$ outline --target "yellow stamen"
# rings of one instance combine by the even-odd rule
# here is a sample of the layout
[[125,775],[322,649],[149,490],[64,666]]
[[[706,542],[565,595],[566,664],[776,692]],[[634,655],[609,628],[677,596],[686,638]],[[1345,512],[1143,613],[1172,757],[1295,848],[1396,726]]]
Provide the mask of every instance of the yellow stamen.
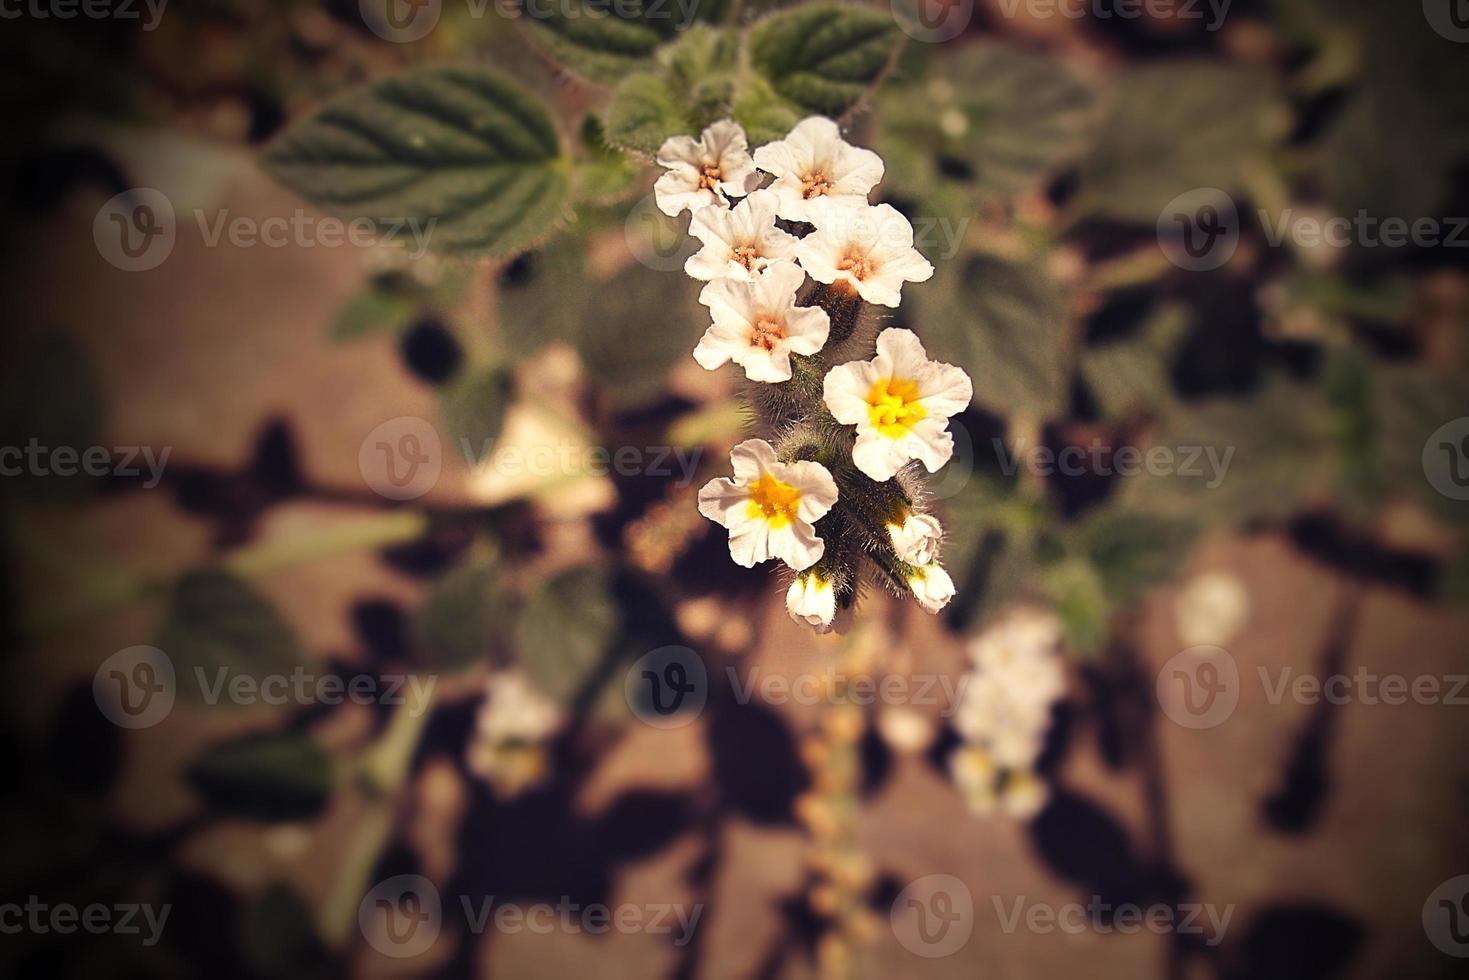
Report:
[[905,436],[917,422],[926,417],[926,410],[919,401],[917,382],[890,378],[880,380],[873,385],[865,398],[869,406],[868,414],[871,425],[886,437],[896,439]]
[[750,344],[766,351],[773,350],[777,343],[785,337],[784,325],[779,321],[768,317],[759,317],[755,322],[753,331],[750,338]]
[[828,194],[833,187],[823,172],[817,171],[801,177],[803,199],[807,199]]
[[762,474],[749,488],[748,515],[764,519],[774,530],[783,528],[795,519],[801,495],[800,490],[768,474]]
[[753,271],[755,263],[760,257],[756,246],[742,245],[733,248],[733,259],[748,270]]
[[859,281],[865,280],[873,272],[873,265],[867,258],[849,254],[838,263],[837,270],[849,273],[851,277]]
[[715,165],[705,165],[699,178],[699,189],[716,190],[717,186],[723,179],[722,167]]

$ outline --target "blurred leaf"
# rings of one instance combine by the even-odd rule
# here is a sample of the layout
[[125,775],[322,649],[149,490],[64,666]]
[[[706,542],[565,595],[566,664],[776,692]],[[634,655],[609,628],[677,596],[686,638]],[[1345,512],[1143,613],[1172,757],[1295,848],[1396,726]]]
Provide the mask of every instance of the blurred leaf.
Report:
[[[61,333],[18,333],[5,339],[0,369],[0,446],[25,447],[34,439],[37,445],[51,449],[66,447],[75,450],[79,461],[89,448],[102,444],[105,407],[98,379],[84,349],[73,338]],[[27,495],[50,500],[59,492],[81,491],[94,479],[81,470],[73,477],[27,472],[20,479],[11,481]]]
[[981,43],[939,50],[927,76],[905,85],[886,86],[878,96],[876,118],[878,130],[875,148],[887,161],[886,186],[899,196],[925,201],[940,190],[951,189],[970,202],[1036,187],[1083,150],[1095,123],[1093,90],[1053,59],[1002,43]]
[[500,587],[499,577],[495,564],[486,558],[474,558],[452,569],[436,582],[416,617],[415,632],[423,664],[436,669],[453,670],[484,661],[494,664],[504,664],[510,625],[507,600]]
[[[175,584],[167,614],[156,643],[172,660],[178,674],[181,692],[201,699],[205,693],[197,679],[212,687],[221,676],[287,673],[302,663],[303,655],[295,633],[270,603],[239,577],[223,571],[208,569],[187,573]],[[230,698],[220,698],[217,704],[229,706]]]
[[688,112],[673,96],[663,78],[653,73],[639,73],[629,77],[618,86],[613,95],[607,114],[607,129],[609,141],[620,147],[650,155],[654,154],[668,138],[675,135],[696,133],[697,127]]
[[791,104],[793,110],[803,115],[813,112],[839,118],[852,110],[876,83],[888,66],[903,37],[890,12],[864,7],[829,4],[812,4],[773,14],[759,21],[750,32],[748,42],[748,63],[768,80],[775,93]]
[[728,113],[738,64],[738,35],[700,25],[682,33],[677,42],[662,50],[647,70],[625,78],[614,91],[606,116],[606,137],[610,144],[648,155],[656,153],[666,139],[679,134],[697,137],[703,128]]
[[503,428],[507,412],[514,396],[514,380],[512,372],[500,366],[495,366],[471,371],[451,381],[443,390],[441,410],[446,428],[455,449],[463,453],[467,459],[478,460],[488,457]]
[[661,2],[654,0],[630,0],[614,4],[591,3],[586,0],[569,0],[561,4],[537,5],[535,14],[518,18],[529,36],[561,64],[584,77],[601,82],[615,82],[648,63],[658,48],[698,22],[713,23],[721,20],[731,7],[729,0],[685,0]]
[[989,255],[968,255],[941,262],[935,279],[913,293],[929,356],[964,367],[974,381],[974,404],[1002,417],[1025,416],[1043,421],[1061,414],[1068,392],[1069,314],[1058,288],[1040,267],[1018,265]]
[[1440,494],[1429,481],[1424,469],[1424,448],[1432,434],[1449,421],[1464,416],[1469,405],[1469,383],[1409,365],[1375,365],[1366,379],[1371,415],[1363,424],[1369,429],[1371,465],[1385,490],[1415,499],[1441,519],[1457,522],[1469,521],[1469,505]]
[[633,404],[659,395],[669,370],[689,356],[708,322],[708,315],[696,302],[701,284],[680,274],[650,269],[635,263],[594,288],[576,340],[577,349],[592,379],[620,404]]
[[595,204],[608,204],[624,199],[636,190],[643,168],[641,162],[611,147],[607,142],[602,122],[596,115],[589,114],[584,118],[581,131],[583,154],[576,164],[577,199]]
[[569,289],[565,284],[586,282],[586,243],[564,235],[540,250],[526,253],[517,259],[514,273],[502,276],[498,291],[499,307],[498,320],[507,351],[511,357],[523,357],[534,353],[553,340],[564,340],[574,343],[592,297],[589,289]]
[[380,281],[374,281],[353,296],[339,312],[331,328],[330,337],[336,341],[346,341],[373,334],[401,332],[411,324],[421,309],[421,299],[414,293]]
[[311,739],[299,733],[257,733],[206,749],[187,770],[190,784],[211,809],[223,815],[271,822],[298,821],[314,817],[327,803],[331,790],[332,770],[329,758]]
[[1049,567],[1043,574],[1044,589],[1063,625],[1067,639],[1080,656],[1093,656],[1100,652],[1108,640],[1110,617],[1112,610],[1102,579],[1095,567],[1083,560],[1068,560]]
[[294,889],[276,882],[244,908],[240,924],[239,946],[253,975],[268,978],[303,978],[322,974],[327,964],[327,952],[313,926],[316,915],[308,904]]
[[1092,516],[1079,530],[1081,551],[1095,567],[1107,598],[1123,603],[1137,602],[1152,588],[1170,578],[1186,558],[1198,532],[1198,526],[1190,520],[1164,517],[1148,513],[1108,508]]
[[604,569],[584,566],[566,570],[541,586],[528,600],[518,619],[516,634],[520,663],[541,691],[563,704],[571,704],[593,678],[618,635],[620,618],[611,593],[611,579]]
[[1085,349],[1080,356],[1080,369],[1105,418],[1120,419],[1139,411],[1153,411],[1169,405],[1174,398],[1169,373],[1175,353],[1189,325],[1189,313],[1185,307],[1169,304],[1151,314],[1136,335]]
[[1153,225],[1166,205],[1178,195],[1209,186],[1233,194],[1241,190],[1245,168],[1266,153],[1281,134],[1287,118],[1278,104],[1269,76],[1252,67],[1221,62],[1187,61],[1151,64],[1132,70],[1121,80],[1109,116],[1082,168],[1078,207],[1083,213]]
[[444,252],[511,253],[546,235],[560,217],[568,192],[568,168],[554,122],[544,107],[498,74],[479,68],[443,67],[417,70],[382,81],[342,98],[289,128],[263,155],[263,164],[275,178],[313,203],[343,215],[373,219],[386,234],[409,220],[428,235],[429,247]]

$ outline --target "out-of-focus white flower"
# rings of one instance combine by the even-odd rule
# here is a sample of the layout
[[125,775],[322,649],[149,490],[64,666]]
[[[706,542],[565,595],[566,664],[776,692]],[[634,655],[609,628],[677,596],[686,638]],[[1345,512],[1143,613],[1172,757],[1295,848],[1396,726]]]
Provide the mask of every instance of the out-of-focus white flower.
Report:
[[503,795],[513,796],[542,777],[546,770],[546,756],[543,741],[559,727],[563,718],[560,707],[537,690],[523,673],[511,670],[494,673],[487,683],[487,695],[478,715],[475,734],[467,754],[468,767]]
[[929,748],[937,735],[936,726],[929,716],[910,707],[894,705],[883,708],[878,717],[877,729],[886,744],[895,751],[912,754],[924,752]]
[[797,575],[789,587],[786,597],[787,610],[795,621],[813,627],[819,634],[831,631],[836,614],[836,598],[833,583],[815,573]]
[[1178,632],[1185,646],[1211,645],[1224,646],[1233,639],[1248,621],[1251,606],[1248,591],[1238,577],[1225,572],[1216,571],[1199,574],[1189,581],[1175,601],[1174,612]]
[[710,206],[726,206],[725,195],[738,196],[747,193],[756,174],[754,163],[749,153],[746,135],[737,123],[727,119],[714,123],[704,130],[698,140],[685,136],[670,137],[659,149],[656,159],[658,164],[669,170],[654,183],[655,202],[662,212],[673,218],[686,209],[696,212]]
[[960,368],[929,360],[919,338],[910,330],[890,328],[879,335],[873,360],[849,362],[830,369],[824,380],[823,400],[837,422],[857,425],[857,438],[853,448],[853,461],[864,474],[877,481],[887,481],[908,461],[918,459],[933,473],[947,462],[953,453],[953,439],[947,428],[947,419],[967,408],[972,396],[972,382]]
[[812,278],[827,284],[840,283],[853,289],[866,302],[895,308],[901,303],[901,290],[904,282],[924,282],[933,276],[934,268],[914,247],[913,228],[906,218],[889,204],[853,206],[822,198],[809,203],[806,209],[807,220],[815,225],[816,230],[799,241],[796,255]]
[[721,478],[710,481],[699,491],[699,513],[729,529],[731,559],[746,568],[771,558],[779,558],[797,571],[803,571],[821,558],[826,547],[812,525],[829,511],[838,498],[837,488],[829,471],[818,463],[807,461],[780,463],[771,444],[756,438],[738,444],[730,453],[735,479]]
[[1044,780],[1031,771],[1021,770],[1011,773],[1004,783],[1000,795],[1000,807],[1008,815],[1019,820],[1028,820],[1034,817],[1044,808],[1050,797],[1049,788]]
[[908,511],[900,522],[891,522],[886,525],[893,548],[899,559],[913,565],[927,565],[935,559],[943,531],[939,522],[931,515]]
[[768,190],[760,190],[751,194],[732,209],[709,207],[695,212],[690,225],[690,234],[702,242],[702,248],[685,262],[685,272],[693,278],[703,280],[725,278],[751,280],[775,260],[794,260],[798,239],[776,227],[776,195]]
[[792,378],[791,354],[813,355],[822,348],[829,336],[830,322],[827,312],[818,307],[796,307],[796,295],[805,275],[792,261],[776,262],[749,282],[723,278],[710,281],[700,293],[699,301],[710,309],[712,322],[694,350],[694,358],[703,368],[714,370],[731,360],[742,367],[750,381],[779,383]]
[[922,608],[931,613],[936,613],[942,610],[955,595],[954,583],[946,570],[936,563],[930,563],[926,565],[914,567],[907,577],[907,583]]
[[770,188],[777,196],[780,216],[790,220],[810,220],[808,212],[811,202],[825,200],[841,205],[866,205],[869,191],[883,178],[883,160],[871,150],[855,147],[845,142],[836,123],[826,117],[812,116],[800,121],[785,139],[766,144],[754,151],[755,166],[777,177]]
[[956,750],[950,757],[949,764],[950,772],[969,809],[976,814],[985,815],[995,812],[997,805],[996,783],[998,778],[998,770],[993,759],[983,749],[973,746],[965,746]]

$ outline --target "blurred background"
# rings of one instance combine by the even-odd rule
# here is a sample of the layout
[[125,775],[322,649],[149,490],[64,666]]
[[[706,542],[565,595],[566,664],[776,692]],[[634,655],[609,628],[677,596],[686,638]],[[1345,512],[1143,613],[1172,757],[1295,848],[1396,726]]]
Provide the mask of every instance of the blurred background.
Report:
[[[891,5],[423,0],[28,0],[3,7],[5,310],[0,416],[5,652],[0,970],[12,977],[1025,977],[1308,978],[1454,975],[1469,950],[1469,676],[1465,516],[1469,508],[1469,11],[1461,1],[899,0]],[[893,319],[976,380],[953,462],[931,481],[958,598],[938,617],[871,587],[846,633],[818,637],[786,616],[780,575],[731,563],[725,533],[696,514],[697,487],[721,474],[746,422],[732,374],[703,372],[688,355],[708,320],[682,267],[691,240],[652,206],[649,118],[706,119],[723,70],[691,50],[749,33],[738,86],[757,76],[780,112],[841,115],[850,141],[882,153],[888,174],[874,195],[907,214],[936,277],[908,289]],[[386,228],[330,203],[341,174],[292,177],[268,155],[282,131],[374,83],[450,64],[487,66],[514,83],[555,151],[534,188],[511,200],[490,187],[493,223]],[[479,207],[461,183],[443,191],[452,204]]]

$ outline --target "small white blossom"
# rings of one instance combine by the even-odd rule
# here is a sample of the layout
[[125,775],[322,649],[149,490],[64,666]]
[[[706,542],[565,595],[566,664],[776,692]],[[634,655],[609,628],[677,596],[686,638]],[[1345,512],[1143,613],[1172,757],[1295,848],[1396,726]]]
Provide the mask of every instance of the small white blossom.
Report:
[[799,572],[813,565],[824,554],[824,543],[812,526],[833,507],[839,494],[831,474],[819,463],[808,461],[780,463],[771,444],[756,438],[737,444],[730,455],[735,479],[721,478],[710,481],[699,491],[699,513],[730,530],[730,555],[736,563],[747,568],[771,558],[779,558]]
[[737,123],[726,119],[715,123],[705,129],[698,140],[685,136],[670,137],[659,149],[656,159],[658,164],[669,171],[657,180],[654,188],[656,204],[663,213],[673,218],[686,209],[696,212],[711,206],[725,206],[726,200],[720,195],[737,196],[746,194],[756,176],[754,162],[749,154],[746,134]]
[[1238,577],[1225,572],[1214,571],[1201,574],[1193,578],[1184,588],[1175,601],[1174,610],[1177,629],[1185,646],[1213,645],[1222,646],[1230,642],[1248,621],[1250,610],[1249,593]]
[[819,633],[825,633],[831,630],[836,614],[836,601],[835,590],[832,582],[814,573],[808,573],[797,576],[791,583],[786,596],[787,611],[795,621],[812,627]]
[[886,526],[894,551],[899,559],[913,565],[926,565],[933,561],[937,554],[938,546],[942,538],[942,528],[938,521],[930,515],[909,511],[900,522],[890,522]]
[[775,262],[753,280],[715,279],[706,285],[698,298],[711,312],[712,322],[694,350],[694,358],[703,368],[714,370],[731,360],[743,368],[750,381],[774,383],[788,381],[792,377],[791,354],[813,355],[825,345],[830,329],[829,315],[819,307],[796,307],[796,295],[805,278],[803,271],[791,261]]
[[878,335],[875,359],[842,364],[830,370],[824,380],[824,402],[838,423],[857,425],[857,435],[852,458],[859,469],[873,480],[886,481],[910,460],[919,459],[930,472],[938,471],[953,454],[953,437],[947,430],[947,418],[964,410],[972,396],[972,382],[961,369],[929,360],[918,337],[907,329],[890,328]]
[[936,563],[931,563],[914,568],[907,576],[907,583],[922,608],[931,613],[936,613],[943,609],[955,595],[954,583],[946,570]]
[[999,802],[1005,813],[1018,820],[1029,820],[1035,816],[1044,808],[1050,797],[1050,792],[1046,782],[1030,770],[1020,770],[1010,774],[1001,791]]
[[900,305],[903,282],[924,282],[933,276],[934,268],[914,247],[913,228],[906,218],[889,204],[849,206],[829,199],[819,199],[809,203],[806,209],[807,218],[817,229],[801,240],[796,250],[800,262],[814,279],[827,284],[841,284],[854,290],[865,302],[894,308]]
[[761,190],[751,194],[732,209],[709,207],[696,211],[690,225],[690,234],[703,243],[701,249],[685,262],[685,271],[690,277],[701,280],[724,278],[751,280],[774,261],[794,259],[798,239],[776,227],[776,197],[770,190]]
[[770,189],[778,196],[780,216],[790,220],[809,220],[808,209],[812,202],[821,199],[847,205],[866,205],[869,191],[882,179],[884,168],[882,159],[871,150],[855,147],[845,142],[836,123],[825,117],[814,116],[801,120],[785,139],[764,145],[754,152],[755,166],[777,177]]
[[532,742],[538,741],[553,733],[562,720],[559,706],[535,688],[528,678],[519,671],[502,671],[492,675],[487,682],[487,696],[478,715],[476,731],[480,738],[495,743],[511,741]]

